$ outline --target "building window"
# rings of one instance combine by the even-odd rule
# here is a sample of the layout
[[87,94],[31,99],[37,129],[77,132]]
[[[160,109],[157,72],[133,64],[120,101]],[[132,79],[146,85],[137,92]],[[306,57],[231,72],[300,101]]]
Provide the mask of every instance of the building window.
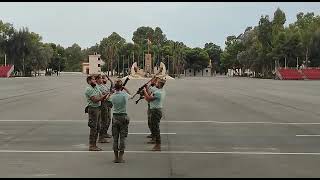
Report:
[[200,70],[197,71],[200,72]]
[[208,72],[208,70],[205,71]]
[[100,60],[100,58],[97,59]]
[[100,67],[100,64],[98,64],[98,67]]
[[189,73],[191,73],[191,69],[189,69]]

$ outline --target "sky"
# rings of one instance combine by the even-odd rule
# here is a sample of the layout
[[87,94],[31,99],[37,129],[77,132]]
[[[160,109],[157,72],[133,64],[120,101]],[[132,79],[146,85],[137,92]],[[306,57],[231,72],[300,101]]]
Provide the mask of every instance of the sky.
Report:
[[184,42],[188,47],[204,47],[205,43],[212,42],[224,48],[226,37],[230,35],[238,35],[243,32],[249,26],[257,26],[261,15],[268,15],[272,18],[274,12],[278,7],[286,13],[286,26],[296,20],[296,14],[300,12],[313,12],[317,15],[320,15],[320,2],[92,2],[0,2],[0,20],[10,23],[17,29],[24,27],[28,27],[30,31],[36,32],[42,36],[44,42],[52,42],[67,47],[75,43],[84,48],[90,47],[101,41],[105,37],[109,36],[112,32],[116,32],[126,39],[127,42],[132,42],[132,36],[134,31],[140,26],[160,27],[168,39]]

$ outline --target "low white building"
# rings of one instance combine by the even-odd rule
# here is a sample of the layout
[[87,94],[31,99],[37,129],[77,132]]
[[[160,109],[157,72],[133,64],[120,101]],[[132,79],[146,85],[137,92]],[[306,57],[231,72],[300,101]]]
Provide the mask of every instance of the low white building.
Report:
[[185,70],[185,76],[189,76],[187,77],[191,76],[195,76],[194,69],[189,69],[189,68]]
[[212,67],[211,60],[210,61],[208,67],[201,70],[196,70],[188,68],[189,69],[185,69],[185,76],[188,77],[192,76],[199,77],[208,77],[213,76],[211,68]]
[[212,76],[211,69],[212,68],[205,68],[201,70],[196,70],[188,68],[188,69],[185,70],[185,76],[190,77],[194,76],[195,77],[208,77]]
[[85,63],[82,63],[82,72],[85,74],[100,74],[102,73],[101,71],[101,67],[106,63],[101,59],[101,55],[100,54],[94,53],[93,55],[89,55],[89,62]]
[[82,73],[85,74],[89,74],[89,63],[88,62],[84,62],[83,64],[82,62]]

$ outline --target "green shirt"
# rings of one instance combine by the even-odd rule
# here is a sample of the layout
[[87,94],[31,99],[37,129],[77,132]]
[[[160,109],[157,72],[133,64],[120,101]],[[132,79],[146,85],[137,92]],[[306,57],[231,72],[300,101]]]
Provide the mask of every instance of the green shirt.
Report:
[[152,93],[157,90],[157,87],[155,86],[150,86],[149,88],[149,92]]
[[150,102],[150,109],[154,109],[163,108],[163,104],[164,100],[166,94],[164,89],[156,89],[153,93],[153,97],[155,98],[154,100]]
[[111,101],[113,105],[113,113],[127,113],[126,107],[127,107],[128,100],[130,96],[128,93],[121,91],[117,91],[111,95],[109,101]]
[[[98,88],[102,94],[106,94],[110,92],[110,90],[107,86],[106,84],[99,84],[101,85],[97,84]],[[106,104],[106,101],[110,101],[108,100],[104,101],[103,100],[102,104]]]
[[102,94],[99,89],[97,84],[94,88],[92,86],[88,86],[85,91],[85,96],[87,100],[88,104],[88,106],[93,107],[99,107],[100,105],[100,101],[98,102],[93,102],[90,98],[90,97],[94,97],[93,96],[97,98],[100,98]]
[[[154,84],[154,86],[149,86],[149,89],[148,89],[151,94],[153,94],[154,91],[158,89],[157,88]],[[148,106],[150,109],[150,102],[148,102]]]
[[97,86],[101,93],[108,93],[108,91],[106,87],[102,84],[97,84]]

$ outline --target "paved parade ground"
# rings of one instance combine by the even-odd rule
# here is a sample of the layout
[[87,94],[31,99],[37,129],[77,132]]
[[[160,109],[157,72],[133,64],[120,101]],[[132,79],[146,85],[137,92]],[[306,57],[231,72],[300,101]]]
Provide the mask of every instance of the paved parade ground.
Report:
[[[136,105],[132,99],[129,103],[128,110],[130,120],[127,147],[124,157],[126,163],[116,164],[112,162],[113,158],[112,143],[98,144],[104,151],[98,152],[88,152],[88,145],[89,129],[87,125],[87,116],[84,112],[85,103],[84,92],[86,85],[85,75],[75,74],[64,74],[58,77],[45,77],[0,79],[0,177],[320,177],[320,81],[287,81],[241,78],[215,77],[206,77],[182,78],[174,80],[168,80],[165,86],[167,94],[165,101],[164,117],[161,121],[162,152],[156,152],[150,151],[153,146],[146,143],[148,134],[146,108],[147,104],[143,101]],[[127,85],[131,93],[148,80],[130,80]]]

